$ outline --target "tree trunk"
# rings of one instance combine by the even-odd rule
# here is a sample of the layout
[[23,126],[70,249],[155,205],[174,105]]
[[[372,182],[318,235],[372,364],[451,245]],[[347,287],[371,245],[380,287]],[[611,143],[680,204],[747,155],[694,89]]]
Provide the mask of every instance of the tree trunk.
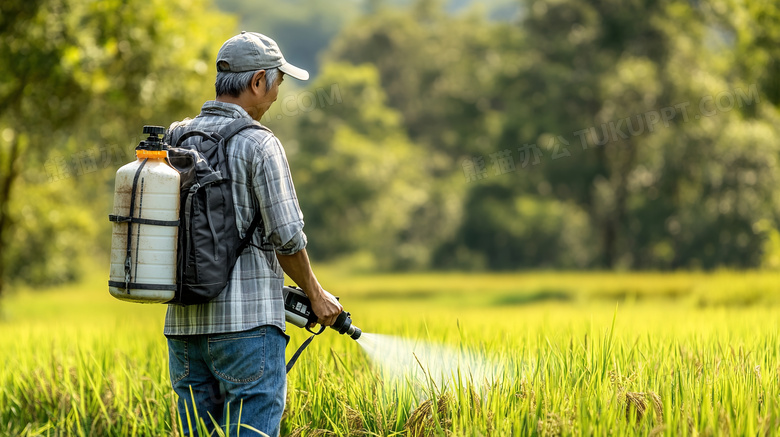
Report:
[[[602,237],[603,258],[605,267],[609,269],[614,268],[618,255],[618,240],[627,216],[628,178],[633,168],[636,156],[636,150],[631,139],[615,144],[612,150],[614,157],[610,174],[612,182],[614,197],[614,209],[607,214],[603,224]],[[609,145],[603,149],[605,155],[610,152],[606,149]],[[605,162],[609,163],[609,158],[605,156]]]
[[[610,269],[613,267],[614,259],[614,247],[615,231],[611,214],[605,214],[607,217],[600,217],[600,212],[595,205],[595,197],[592,197],[590,203],[592,210],[592,216],[596,218],[599,227],[601,232],[601,265],[603,268]],[[609,165],[605,147],[599,147],[595,149],[598,157],[598,161],[600,168],[599,174],[609,180],[610,176]]]
[[616,228],[613,217],[610,217],[605,220],[602,234],[602,238],[604,266],[608,269],[612,269],[614,266],[614,254],[615,246]]
[[2,298],[5,284],[6,256],[7,247],[6,240],[11,221],[9,215],[10,199],[14,182],[18,174],[18,167],[17,163],[20,153],[19,137],[15,136],[12,140],[9,152],[8,167],[0,175],[0,296]]

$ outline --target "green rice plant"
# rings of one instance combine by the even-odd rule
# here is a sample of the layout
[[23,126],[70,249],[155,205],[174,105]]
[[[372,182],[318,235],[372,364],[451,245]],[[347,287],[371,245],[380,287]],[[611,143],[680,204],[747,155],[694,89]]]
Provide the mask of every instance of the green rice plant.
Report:
[[[658,435],[777,435],[780,428],[780,351],[778,337],[777,274],[716,272],[683,274],[531,273],[491,275],[437,274],[346,276],[336,271],[326,271],[320,276],[337,293],[363,331],[433,345],[437,354],[450,354],[452,367],[433,365],[418,354],[413,369],[398,370],[392,379],[382,368],[400,359],[380,346],[378,355],[369,355],[358,343],[330,331],[315,340],[289,374],[287,407],[282,422],[282,434],[294,436],[351,435],[355,436]],[[3,300],[4,314],[0,326],[0,435],[103,436],[180,436],[185,428],[207,434],[212,420],[195,412],[179,418],[167,371],[167,352],[162,330],[164,306],[134,305],[113,300],[106,292],[102,275],[79,284],[52,290],[20,290]],[[291,327],[289,354],[306,338],[306,331]],[[226,429],[238,429],[241,435],[255,435],[255,430],[223,424],[210,435],[227,435]],[[495,379],[479,368],[498,369]]]

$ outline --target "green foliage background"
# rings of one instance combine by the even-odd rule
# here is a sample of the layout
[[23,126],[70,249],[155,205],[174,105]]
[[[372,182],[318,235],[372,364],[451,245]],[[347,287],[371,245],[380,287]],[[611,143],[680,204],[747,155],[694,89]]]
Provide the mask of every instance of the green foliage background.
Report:
[[[152,1],[37,0],[8,2],[0,20],[0,116],[0,278],[34,284],[73,280],[94,256],[104,261],[109,247],[107,221],[115,169],[129,160],[143,124],[163,124],[196,114],[203,101],[213,97],[214,57],[221,43],[240,28],[266,33],[278,40],[288,59],[316,73],[311,82],[289,85],[266,120],[286,147],[307,227],[310,253],[317,259],[369,270],[576,268],[580,269],[775,268],[778,264],[780,85],[778,78],[780,7],[772,1],[741,2],[532,0],[477,2],[419,0],[406,2],[301,0],[281,2],[239,0],[199,1]],[[702,112],[702,100],[726,94],[736,100],[713,114]],[[677,107],[676,117],[647,127],[651,112]],[[644,122],[641,134],[625,135],[627,122]],[[469,171],[481,159],[485,177],[473,181]]]

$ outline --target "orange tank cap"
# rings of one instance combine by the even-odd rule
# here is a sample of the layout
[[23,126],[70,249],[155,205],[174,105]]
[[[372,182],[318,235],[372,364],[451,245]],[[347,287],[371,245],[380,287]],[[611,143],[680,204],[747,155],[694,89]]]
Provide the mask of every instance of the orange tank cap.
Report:
[[152,158],[163,158],[163,159],[167,157],[167,151],[137,150],[136,149],[136,154],[137,158],[141,159]]

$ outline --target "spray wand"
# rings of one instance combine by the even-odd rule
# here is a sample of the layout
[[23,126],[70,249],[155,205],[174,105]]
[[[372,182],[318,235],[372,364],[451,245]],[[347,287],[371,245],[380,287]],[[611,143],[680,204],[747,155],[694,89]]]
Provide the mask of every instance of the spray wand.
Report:
[[[314,338],[325,330],[325,326],[321,325],[319,330],[315,332],[309,327],[317,323],[318,317],[312,309],[311,302],[308,297],[300,288],[291,286],[283,286],[283,295],[286,321],[298,327],[305,329],[313,334],[298,349],[287,364],[286,368],[288,373],[302,352],[310,343]],[[338,316],[335,322],[330,327],[335,330],[340,334],[346,334],[354,340],[358,340],[362,334],[362,330],[352,324],[351,315],[346,311],[342,311]]]

